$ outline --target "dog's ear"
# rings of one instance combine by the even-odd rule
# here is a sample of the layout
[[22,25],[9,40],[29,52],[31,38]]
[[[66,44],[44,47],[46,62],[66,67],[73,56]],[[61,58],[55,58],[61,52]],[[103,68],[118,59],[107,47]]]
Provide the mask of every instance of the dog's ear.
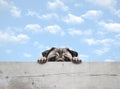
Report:
[[56,48],[54,47],[53,47],[49,50],[45,50],[47,51],[42,52],[42,56],[45,57],[47,57],[50,52]]
[[78,55],[79,54],[75,51],[71,50],[68,48],[65,49],[67,50],[71,53],[72,57],[77,57]]

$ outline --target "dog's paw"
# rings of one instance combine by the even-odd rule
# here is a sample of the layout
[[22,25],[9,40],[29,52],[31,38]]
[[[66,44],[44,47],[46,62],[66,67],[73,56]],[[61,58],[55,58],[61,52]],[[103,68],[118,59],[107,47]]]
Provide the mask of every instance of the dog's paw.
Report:
[[47,61],[46,57],[42,57],[40,60],[39,58],[37,62],[41,64],[48,62]]
[[78,64],[82,62],[78,57],[73,57],[72,62]]

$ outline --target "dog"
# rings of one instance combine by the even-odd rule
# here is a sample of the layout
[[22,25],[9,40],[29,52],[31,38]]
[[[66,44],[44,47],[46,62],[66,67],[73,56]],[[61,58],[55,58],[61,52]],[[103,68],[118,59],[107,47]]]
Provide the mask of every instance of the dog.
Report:
[[54,62],[52,61],[61,62],[59,61],[63,62],[65,61],[66,62],[80,63],[83,62],[77,57],[78,55],[79,54],[75,51],[71,50],[68,48],[60,48],[52,47],[52,48],[43,52],[42,51],[42,55],[43,57],[37,60],[39,61],[36,62],[41,63],[46,63],[48,61]]

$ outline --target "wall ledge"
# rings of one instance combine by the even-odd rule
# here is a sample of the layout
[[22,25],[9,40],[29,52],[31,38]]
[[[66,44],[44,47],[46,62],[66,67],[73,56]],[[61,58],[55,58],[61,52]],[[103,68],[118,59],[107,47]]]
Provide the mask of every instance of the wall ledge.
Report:
[[74,64],[70,62],[48,62],[44,64],[39,64],[36,62],[0,62],[0,89],[120,89],[120,62],[84,62],[80,64]]

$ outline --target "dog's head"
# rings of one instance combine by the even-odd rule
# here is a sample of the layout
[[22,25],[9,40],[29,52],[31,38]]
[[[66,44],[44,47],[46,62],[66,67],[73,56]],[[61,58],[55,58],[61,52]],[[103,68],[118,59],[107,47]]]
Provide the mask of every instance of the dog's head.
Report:
[[68,48],[58,48],[52,47],[52,48],[43,52],[42,55],[47,58],[48,58],[48,61],[71,61],[73,57],[77,57],[78,55],[79,54],[75,51],[71,50]]

